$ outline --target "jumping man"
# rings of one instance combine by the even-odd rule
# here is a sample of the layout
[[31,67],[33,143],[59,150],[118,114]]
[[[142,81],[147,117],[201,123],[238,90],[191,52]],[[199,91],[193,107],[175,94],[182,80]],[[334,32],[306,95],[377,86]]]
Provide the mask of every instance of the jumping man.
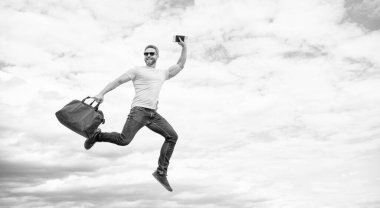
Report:
[[178,74],[184,67],[187,55],[187,47],[185,42],[181,40],[177,43],[182,47],[181,55],[177,63],[166,70],[162,70],[156,69],[156,62],[159,56],[159,51],[157,47],[153,45],[146,46],[144,53],[144,59],[147,66],[134,67],[110,83],[97,95],[93,98],[99,103],[103,102],[105,94],[126,82],[132,81],[135,89],[135,95],[130,112],[121,133],[114,132],[106,133],[98,129],[94,132],[93,136],[87,139],[84,144],[85,149],[89,149],[97,142],[108,142],[123,146],[128,145],[132,140],[137,132],[144,126],[166,138],[161,148],[157,170],[152,174],[168,191],[172,191],[166,176],[170,159],[177,141],[178,136],[173,128],[164,117],[157,113],[157,108],[160,90],[164,82]]

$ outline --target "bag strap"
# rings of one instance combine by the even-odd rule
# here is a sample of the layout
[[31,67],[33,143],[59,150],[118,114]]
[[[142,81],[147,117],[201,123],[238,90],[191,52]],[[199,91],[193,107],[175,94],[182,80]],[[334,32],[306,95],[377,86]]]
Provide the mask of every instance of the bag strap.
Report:
[[[90,98],[93,98],[94,99],[90,104],[91,107],[92,105],[96,100],[95,101],[94,97],[87,96],[87,97],[82,100],[82,103],[85,103],[85,99],[86,100]],[[98,104],[94,107],[95,111],[98,111],[98,108],[100,104],[100,102],[98,102]]]

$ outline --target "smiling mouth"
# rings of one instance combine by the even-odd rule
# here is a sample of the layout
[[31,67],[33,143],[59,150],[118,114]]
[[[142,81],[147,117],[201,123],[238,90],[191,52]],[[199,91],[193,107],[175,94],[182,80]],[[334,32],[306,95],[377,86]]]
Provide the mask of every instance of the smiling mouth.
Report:
[[153,64],[154,63],[154,59],[147,58],[146,60],[145,60],[147,64]]

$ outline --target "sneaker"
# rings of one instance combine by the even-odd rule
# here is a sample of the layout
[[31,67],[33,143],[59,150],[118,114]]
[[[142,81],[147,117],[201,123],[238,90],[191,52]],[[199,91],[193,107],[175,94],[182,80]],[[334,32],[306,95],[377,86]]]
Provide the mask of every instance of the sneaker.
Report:
[[154,178],[164,186],[167,190],[171,192],[173,191],[169,184],[168,180],[167,179],[166,174],[162,174],[158,173],[157,169],[153,174],[152,174]]
[[88,150],[97,142],[97,139],[100,133],[101,133],[101,129],[97,128],[99,129],[96,129],[92,136],[86,139],[86,141],[84,143],[84,147],[87,151]]

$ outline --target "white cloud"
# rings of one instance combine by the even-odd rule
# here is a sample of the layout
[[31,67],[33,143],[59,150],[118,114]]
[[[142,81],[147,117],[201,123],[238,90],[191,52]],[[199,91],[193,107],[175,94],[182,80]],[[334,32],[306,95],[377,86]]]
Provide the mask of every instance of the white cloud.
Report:
[[[105,3],[101,1],[60,1],[32,2],[20,1],[2,1],[0,8],[0,166],[1,203],[11,207],[213,207],[378,207],[378,162],[379,109],[380,97],[377,92],[379,80],[378,31],[365,31],[358,25],[346,21],[345,1],[227,1],[112,1]],[[163,138],[145,128],[140,131],[129,147],[123,147],[102,143],[96,144],[89,152],[83,149],[84,139],[59,124],[53,113],[73,99],[82,99],[88,95],[93,95],[130,67],[143,64],[142,50],[145,46],[152,43],[160,48],[159,68],[166,68],[177,62],[181,48],[170,40],[175,33],[189,35],[189,55],[185,69],[176,77],[166,83],[162,90],[159,111],[174,127],[180,135],[168,174],[175,192],[169,194],[152,178],[151,173],[155,168]],[[134,91],[132,85],[128,83],[109,93],[101,107],[106,117],[106,124],[101,127],[105,131],[120,131],[127,116]]]

